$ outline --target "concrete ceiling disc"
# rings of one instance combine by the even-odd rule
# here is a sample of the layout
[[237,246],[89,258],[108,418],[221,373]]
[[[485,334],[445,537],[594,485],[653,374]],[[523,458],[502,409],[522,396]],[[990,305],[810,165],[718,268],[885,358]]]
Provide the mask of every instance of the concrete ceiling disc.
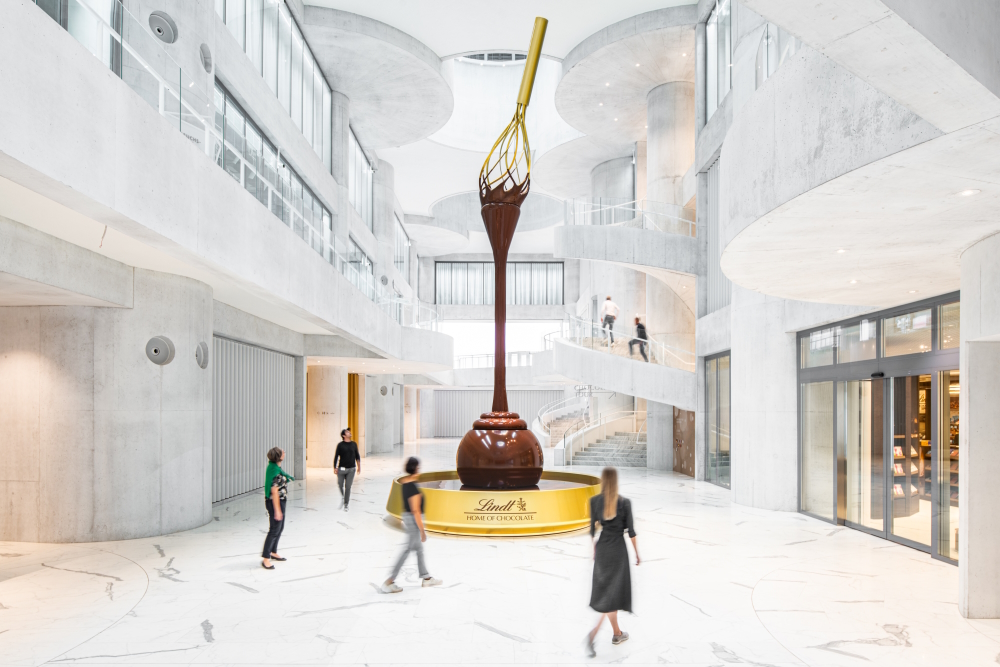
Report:
[[454,105],[452,91],[441,70],[441,62],[437,55],[420,42],[395,28],[370,18],[329,8],[305,6],[302,28],[315,56],[333,89],[350,98],[350,124],[364,147],[370,149],[400,146],[423,139],[443,127],[451,115]]
[[680,81],[695,82],[695,42],[696,6],[688,5],[648,12],[614,24],[590,36],[571,51],[563,61],[563,76],[556,90],[555,102],[558,112],[567,123],[583,133],[609,141],[630,142],[646,140],[646,98],[650,91],[662,84]]
[[566,199],[589,196],[591,188],[591,171],[598,165],[609,160],[631,156],[633,148],[629,142],[606,141],[586,136],[559,145],[538,158],[532,166],[532,185],[540,188],[550,195]]
[[445,255],[460,252],[466,248],[470,242],[468,229],[465,221],[429,216],[406,214],[405,219],[406,232],[420,256],[434,256]]

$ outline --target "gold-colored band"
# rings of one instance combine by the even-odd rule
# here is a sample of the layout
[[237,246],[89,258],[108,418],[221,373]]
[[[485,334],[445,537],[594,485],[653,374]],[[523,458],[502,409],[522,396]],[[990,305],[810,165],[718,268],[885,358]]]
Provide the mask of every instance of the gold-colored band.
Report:
[[[600,493],[600,478],[585,474],[545,470],[541,479],[568,482],[577,485],[551,489],[508,491],[420,488],[424,498],[424,523],[427,531],[443,533],[488,536],[511,535],[545,535],[582,529],[589,527],[589,502],[591,497]],[[398,519],[403,515],[402,488],[400,478],[393,481],[386,507],[387,511]],[[456,471],[442,471],[419,474],[418,481],[458,480]]]
[[539,61],[548,21],[542,17],[536,17],[533,29],[530,45],[525,63],[525,67],[519,92],[517,102],[524,107],[528,106]]

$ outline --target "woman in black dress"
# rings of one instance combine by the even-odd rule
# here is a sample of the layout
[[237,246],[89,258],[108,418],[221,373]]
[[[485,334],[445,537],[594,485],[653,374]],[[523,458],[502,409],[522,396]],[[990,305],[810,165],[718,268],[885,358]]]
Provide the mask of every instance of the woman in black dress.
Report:
[[601,615],[597,624],[587,637],[587,649],[590,657],[595,657],[594,640],[606,616],[610,619],[613,630],[612,644],[617,645],[627,640],[630,635],[620,630],[617,617],[619,609],[631,612],[631,586],[628,554],[623,532],[628,531],[635,551],[636,565],[640,564],[630,500],[618,496],[618,477],[616,468],[608,467],[602,471],[601,480],[602,493],[590,500],[590,534],[594,537],[596,523],[601,523],[602,530],[594,546],[594,566],[590,606]]

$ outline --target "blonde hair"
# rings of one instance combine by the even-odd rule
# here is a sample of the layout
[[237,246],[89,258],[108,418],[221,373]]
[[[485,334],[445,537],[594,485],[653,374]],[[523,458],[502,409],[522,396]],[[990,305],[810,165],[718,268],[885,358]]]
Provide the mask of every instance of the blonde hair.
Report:
[[618,477],[616,468],[612,467],[607,467],[603,469],[601,476],[601,485],[604,502],[603,519],[608,520],[612,519],[617,515],[618,492]]

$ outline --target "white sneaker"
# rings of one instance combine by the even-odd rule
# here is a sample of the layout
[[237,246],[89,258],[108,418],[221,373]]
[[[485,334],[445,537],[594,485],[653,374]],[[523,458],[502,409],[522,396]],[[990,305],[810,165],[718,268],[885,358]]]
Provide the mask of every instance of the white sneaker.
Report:
[[422,587],[427,587],[438,586],[442,584],[442,580],[431,577],[422,579]]
[[381,592],[386,594],[397,593],[402,592],[403,589],[395,583],[393,582],[391,583],[383,583],[380,588]]
[[348,512],[349,510],[349,506],[345,504],[343,507],[343,511],[345,512]]

